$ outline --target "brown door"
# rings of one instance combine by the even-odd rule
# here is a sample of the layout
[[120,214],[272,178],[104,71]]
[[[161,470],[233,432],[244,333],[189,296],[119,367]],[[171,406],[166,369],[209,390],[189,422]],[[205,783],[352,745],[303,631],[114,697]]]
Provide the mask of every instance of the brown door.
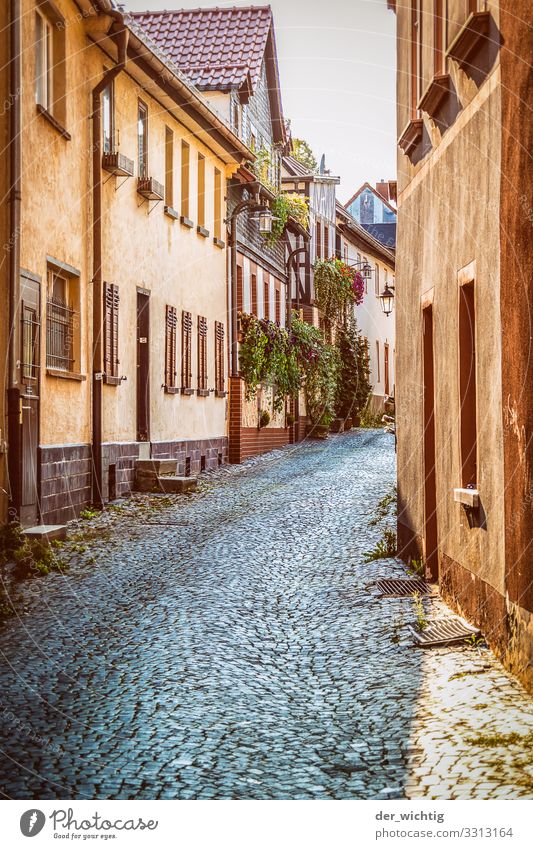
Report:
[[424,476],[425,520],[424,541],[426,568],[426,577],[431,580],[438,581],[438,542],[436,500],[435,447],[435,416],[434,383],[433,324],[432,308],[428,307],[423,312],[423,354],[424,388],[423,402],[424,406]]
[[149,293],[138,291],[137,296],[137,437],[138,441],[149,441],[149,409],[150,405],[149,384]]
[[39,519],[38,488],[39,401],[40,322],[40,283],[22,276],[21,285],[21,353],[19,406],[20,442],[20,502],[19,517],[22,525],[29,526],[36,524]]

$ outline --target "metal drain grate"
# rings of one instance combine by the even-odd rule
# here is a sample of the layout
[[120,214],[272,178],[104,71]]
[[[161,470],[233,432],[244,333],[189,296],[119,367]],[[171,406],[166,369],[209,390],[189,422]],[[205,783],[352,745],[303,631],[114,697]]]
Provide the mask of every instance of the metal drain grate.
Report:
[[433,647],[440,646],[462,641],[472,635],[480,633],[479,629],[472,626],[459,617],[451,617],[446,619],[438,620],[428,623],[427,627],[421,632],[414,627],[410,625],[408,627],[412,634],[416,643],[422,647]]
[[386,579],[378,581],[376,585],[381,597],[407,597],[411,596],[416,592],[422,595],[428,595],[430,592],[430,588],[426,582],[421,579]]

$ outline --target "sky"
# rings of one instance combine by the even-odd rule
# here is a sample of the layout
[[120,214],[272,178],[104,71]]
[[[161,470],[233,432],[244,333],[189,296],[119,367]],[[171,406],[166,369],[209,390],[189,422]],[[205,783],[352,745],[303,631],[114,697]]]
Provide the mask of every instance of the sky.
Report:
[[[326,156],[326,167],[342,179],[336,196],[344,203],[366,181],[374,184],[381,179],[394,179],[396,174],[395,54],[395,15],[387,9],[386,0],[270,0],[274,18],[284,113],[291,121],[292,136],[308,140],[318,160],[324,152]],[[250,0],[207,2],[200,0],[134,0],[124,0],[124,7],[130,11],[218,6],[252,6]],[[260,0],[254,5],[267,5]]]

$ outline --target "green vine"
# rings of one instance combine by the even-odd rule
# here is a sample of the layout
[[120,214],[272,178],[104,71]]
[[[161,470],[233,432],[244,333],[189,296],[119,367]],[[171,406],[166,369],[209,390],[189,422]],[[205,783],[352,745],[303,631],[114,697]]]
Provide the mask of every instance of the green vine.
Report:
[[289,218],[294,218],[303,228],[308,229],[309,221],[309,214],[307,198],[297,193],[283,193],[278,195],[271,205],[272,212],[275,218],[273,222],[271,234],[267,238],[269,245],[274,245],[282,236]]
[[354,272],[339,259],[329,259],[325,260],[316,260],[314,267],[314,277],[315,299],[317,305],[326,319],[332,324],[343,320],[347,306],[358,301],[357,293],[354,287],[356,283]]

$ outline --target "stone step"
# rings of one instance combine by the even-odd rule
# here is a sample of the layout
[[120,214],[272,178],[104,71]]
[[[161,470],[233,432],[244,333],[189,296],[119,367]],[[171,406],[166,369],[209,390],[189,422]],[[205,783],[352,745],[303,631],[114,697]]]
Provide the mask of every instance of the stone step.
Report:
[[55,540],[65,540],[67,535],[67,529],[66,525],[49,525],[44,524],[23,529],[23,535],[32,540],[36,540],[45,543],[49,543]]
[[137,460],[135,465],[136,473],[141,476],[159,475],[170,474],[175,474],[177,467],[177,459],[153,459],[141,460]]
[[157,478],[157,485],[164,493],[184,493],[193,491],[197,489],[197,477],[180,477],[176,475],[170,475]]

